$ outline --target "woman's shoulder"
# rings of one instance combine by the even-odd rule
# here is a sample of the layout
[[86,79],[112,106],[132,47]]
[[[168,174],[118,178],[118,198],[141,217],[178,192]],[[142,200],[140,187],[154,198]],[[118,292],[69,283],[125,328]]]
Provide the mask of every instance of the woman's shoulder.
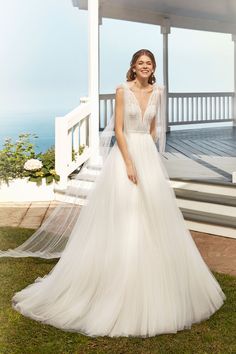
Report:
[[115,88],[116,91],[123,90],[125,87],[125,82],[118,84]]
[[159,85],[156,84],[158,90],[161,91],[165,90],[165,85],[163,85],[157,84]]

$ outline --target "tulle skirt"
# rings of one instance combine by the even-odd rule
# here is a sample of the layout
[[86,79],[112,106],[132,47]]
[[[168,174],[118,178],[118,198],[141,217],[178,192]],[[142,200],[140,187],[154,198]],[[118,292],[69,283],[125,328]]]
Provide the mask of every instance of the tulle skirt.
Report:
[[49,324],[66,331],[74,331],[90,336],[133,336],[146,337],[166,333],[175,333],[208,318],[221,307],[226,297],[217,281],[203,260],[194,242],[177,205],[174,192],[170,186],[168,176],[160,156],[150,134],[140,133],[126,133],[127,145],[137,172],[138,184],[136,185],[128,179],[125,164],[117,143],[113,147],[104,164],[103,169],[88,197],[88,204],[83,206],[65,249],[58,262],[48,275],[36,279],[34,283],[14,295],[13,300],[13,307],[22,314],[38,321]]

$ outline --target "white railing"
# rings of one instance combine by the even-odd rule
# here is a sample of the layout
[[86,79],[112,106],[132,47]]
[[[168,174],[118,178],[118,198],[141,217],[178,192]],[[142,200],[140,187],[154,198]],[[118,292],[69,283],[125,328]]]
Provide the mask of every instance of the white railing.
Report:
[[[177,125],[198,123],[223,122],[232,121],[236,112],[234,112],[234,92],[208,92],[206,93],[203,92],[199,93],[168,93],[168,126]],[[104,128],[109,120],[114,110],[114,102],[115,94],[100,94],[100,120],[99,127],[101,131]]]
[[[75,109],[63,117],[57,117],[55,124],[55,167],[56,171],[60,176],[60,188],[65,188],[67,184],[67,179],[69,175],[90,158],[92,153],[91,130],[91,104],[87,98],[83,98],[80,105]],[[234,93],[230,92],[211,92],[207,93],[168,93],[168,126],[175,125],[198,123],[221,122],[232,121],[234,116]],[[99,130],[103,130],[114,112],[115,94],[99,94]],[[80,145],[85,145],[86,147],[81,155],[78,154],[75,156],[74,152],[78,152]]]
[[234,92],[199,92],[195,93],[168,93],[168,126],[173,125],[201,123],[222,122],[232,121],[234,116],[234,109],[233,105],[234,101]]
[[[85,98],[80,100],[81,104],[75,109],[63,117],[56,117],[55,122],[55,167],[56,171],[60,176],[60,188],[65,188],[67,184],[67,179],[70,173],[76,170],[79,166],[90,158],[91,154],[91,141],[90,137],[91,125],[91,121],[90,117],[91,113],[91,104],[87,98]],[[79,156],[79,149],[83,144],[85,147],[83,151]]]
[[115,94],[100,94],[99,97],[99,130],[103,130],[105,126],[106,126],[114,111],[115,98]]

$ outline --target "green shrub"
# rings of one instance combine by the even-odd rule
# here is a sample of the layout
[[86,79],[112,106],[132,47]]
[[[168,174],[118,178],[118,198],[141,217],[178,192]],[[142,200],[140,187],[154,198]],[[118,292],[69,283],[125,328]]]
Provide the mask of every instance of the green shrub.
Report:
[[79,145],[79,150],[77,152],[73,149],[75,148],[72,148],[72,161],[76,161],[77,157],[77,156],[82,154],[86,146],[85,145],[84,143],[83,145]]
[[32,158],[36,158],[36,154],[34,149],[36,145],[30,141],[30,137],[37,138],[37,135],[33,134],[25,133],[25,134],[19,134],[19,138],[14,144],[11,138],[6,138],[1,151],[0,149],[0,182],[4,181],[8,184],[9,180],[16,178],[23,178],[25,175],[24,164],[28,159]]
[[43,167],[37,170],[36,171],[32,170],[31,171],[25,170],[25,176],[29,177],[29,181],[36,182],[37,184],[41,184],[42,183],[42,179],[45,178],[46,180],[46,184],[50,184],[51,183],[55,180],[55,181],[59,181],[60,180],[60,176],[56,173],[55,168],[55,150],[53,146],[52,146],[44,153],[40,153],[37,155],[37,159],[42,162]]

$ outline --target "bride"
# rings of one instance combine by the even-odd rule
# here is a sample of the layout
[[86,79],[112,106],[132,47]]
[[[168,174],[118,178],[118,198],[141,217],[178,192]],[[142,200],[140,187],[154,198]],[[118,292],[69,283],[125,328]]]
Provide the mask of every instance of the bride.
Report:
[[73,227],[67,227],[69,238],[58,262],[50,272],[13,296],[13,307],[22,314],[31,318],[67,331],[74,331],[90,336],[132,336],[147,337],[191,328],[192,324],[207,319],[221,307],[226,297],[217,281],[203,260],[192,238],[179,209],[160,155],[165,149],[165,117],[163,111],[165,104],[165,87],[156,84],[154,75],[156,64],[153,54],[149,50],[141,49],[133,55],[127,75],[127,81],[117,87],[115,101],[115,113],[106,134],[115,131],[116,141],[110,150],[102,169],[88,198],[88,202],[74,219]]

